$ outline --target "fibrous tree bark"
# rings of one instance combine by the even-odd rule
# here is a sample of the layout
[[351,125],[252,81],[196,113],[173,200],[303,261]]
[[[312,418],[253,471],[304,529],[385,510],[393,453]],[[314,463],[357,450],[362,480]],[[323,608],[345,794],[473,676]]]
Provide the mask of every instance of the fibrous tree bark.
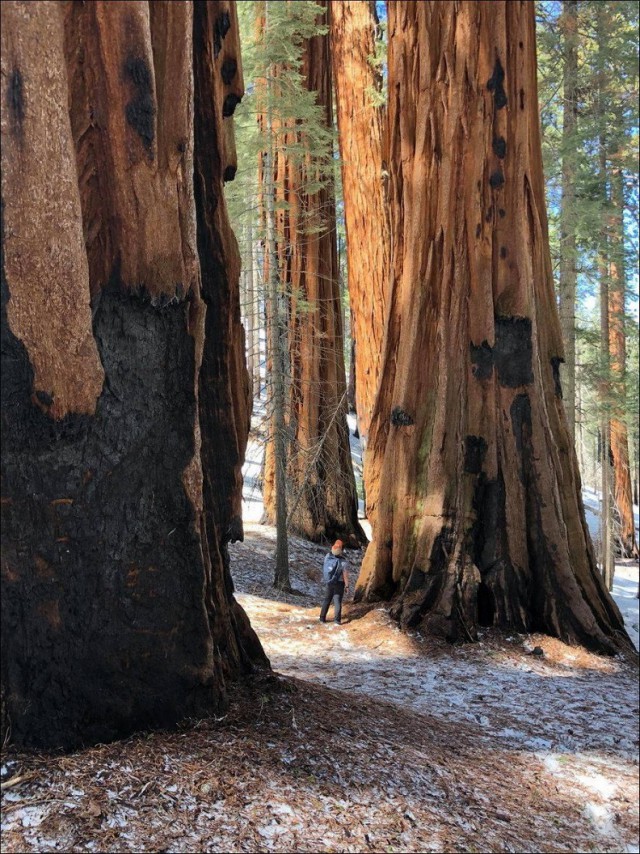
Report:
[[[266,267],[268,271],[269,343],[272,413],[270,450],[272,454],[274,503],[275,507],[276,543],[274,587],[290,592],[286,484],[287,457],[285,433],[285,327],[281,311],[282,296],[279,272],[278,246],[276,234],[274,151],[273,91],[274,83],[272,77],[276,70],[268,67],[266,124],[267,146],[265,157],[264,193],[265,201],[265,243]],[[269,2],[265,6],[264,28],[267,34],[269,21]]]
[[[239,534],[239,472],[248,426],[247,384],[239,322],[237,252],[221,198],[223,175],[232,176],[233,137],[223,118],[243,92],[233,3],[214,0],[206,3],[2,3],[2,127],[2,679],[14,742],[27,745],[62,748],[117,737],[140,727],[172,724],[181,717],[225,708],[228,680],[268,661],[244,614],[233,598],[225,542]],[[212,467],[213,445],[223,461]]]
[[372,62],[375,53],[377,16],[374,3],[357,0],[331,0],[331,48],[335,85],[347,244],[348,281],[352,321],[351,335],[355,342],[355,397],[360,440],[366,445],[380,369],[390,269],[389,223],[386,195],[386,106],[374,100],[382,85],[381,72]]
[[[279,278],[287,299],[288,369],[286,420],[287,443],[288,520],[290,528],[315,541],[339,537],[354,546],[367,541],[357,518],[357,497],[349,444],[342,319],[336,240],[335,202],[331,177],[315,158],[310,147],[302,165],[283,151],[278,152],[273,165],[277,199],[287,205],[279,209],[277,231]],[[317,103],[322,106],[326,128],[332,123],[331,71],[328,34],[306,39],[302,72],[307,90],[316,93]],[[275,518],[274,445],[271,441],[267,447],[264,483],[265,510],[268,517]],[[301,140],[304,135],[304,126],[289,131]],[[320,189],[306,190],[309,184],[320,184]]]
[[621,556],[626,558],[637,557],[638,553],[635,536],[628,436],[624,410],[626,401],[626,361],[625,306],[626,282],[624,244],[624,177],[621,169],[616,167],[611,170],[611,220],[610,243],[608,321],[612,408],[610,426],[610,446],[613,466],[614,484],[613,493],[620,520],[620,536],[619,549]]
[[575,192],[577,151],[576,146],[578,91],[578,72],[577,43],[578,39],[577,0],[565,0],[561,20],[563,35],[563,104],[562,195],[560,215],[561,242],[559,276],[559,312],[565,353],[562,374],[563,395],[569,429],[575,442],[576,407],[575,402],[576,343],[576,288],[577,284],[576,223],[576,203]]
[[368,490],[374,489],[374,538],[367,551],[356,589],[358,599],[393,599],[392,613],[406,626],[418,626],[453,639],[473,639],[480,624],[520,631],[540,630],[609,653],[628,642],[620,615],[598,572],[584,516],[577,465],[560,393],[558,367],[563,354],[548,246],[536,86],[534,7],[532,3],[394,3],[389,6],[389,53],[392,285],[379,390],[374,410],[368,452],[377,462]]
[[597,262],[600,304],[600,368],[599,386],[600,408],[600,463],[601,485],[600,508],[600,565],[605,584],[611,591],[614,573],[613,535],[612,475],[610,446],[611,386],[609,328],[609,192],[607,176],[607,152],[609,136],[605,121],[607,105],[606,83],[607,79],[604,49],[606,38],[606,12],[599,4],[596,8],[596,33],[598,48],[596,60],[597,76],[597,95],[596,104],[599,123],[598,144],[598,166],[597,183],[600,199],[601,223],[602,227],[597,237]]

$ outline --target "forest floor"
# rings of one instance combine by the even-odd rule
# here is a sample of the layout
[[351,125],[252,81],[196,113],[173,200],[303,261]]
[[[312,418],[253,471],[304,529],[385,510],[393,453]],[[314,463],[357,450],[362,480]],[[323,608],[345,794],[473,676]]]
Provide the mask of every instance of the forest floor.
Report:
[[[500,636],[488,630],[478,644],[456,647],[400,632],[384,610],[346,604],[343,626],[318,623],[322,548],[293,538],[291,545],[293,595],[276,594],[270,586],[275,541],[273,528],[248,522],[245,542],[231,547],[233,573],[240,600],[262,640],[277,676],[236,688],[228,714],[221,720],[190,721],[174,733],[149,733],[64,756],[3,754],[2,852],[35,851],[638,851],[638,660],[599,657],[544,636]],[[630,582],[637,581],[637,567],[624,567]],[[531,654],[536,645],[544,650],[542,657]]]

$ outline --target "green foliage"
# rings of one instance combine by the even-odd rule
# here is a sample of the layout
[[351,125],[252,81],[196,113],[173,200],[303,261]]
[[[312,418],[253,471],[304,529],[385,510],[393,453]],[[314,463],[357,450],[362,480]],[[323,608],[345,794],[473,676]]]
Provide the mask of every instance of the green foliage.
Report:
[[[280,0],[241,0],[238,5],[246,93],[235,114],[235,128],[238,157],[238,168],[235,181],[226,187],[225,193],[234,230],[239,234],[248,217],[252,219],[256,236],[262,237],[259,215],[259,162],[269,146],[274,156],[281,153],[305,175],[300,192],[310,195],[320,192],[327,180],[322,173],[331,174],[333,170],[333,132],[326,124],[323,108],[317,103],[315,93],[307,88],[303,68],[304,40],[327,33],[327,26],[322,22],[324,9],[310,0],[287,2]],[[272,119],[271,135],[267,134],[264,118],[269,111]],[[279,202],[278,209],[285,209],[286,203]]]
[[[581,0],[577,4],[577,120],[574,134],[563,136],[563,80],[566,34],[563,27],[564,2],[538,2],[537,7],[537,32],[540,110],[551,249],[554,272],[558,272],[561,253],[567,251],[561,240],[561,177],[563,160],[570,158],[575,176],[576,205],[573,213],[577,247],[575,262],[578,273],[577,320],[577,377],[581,432],[595,437],[602,410],[622,403],[626,411],[631,443],[638,430],[638,400],[630,385],[637,384],[638,281],[637,270],[638,234],[637,221],[638,195],[638,3],[625,1],[603,3],[598,0]],[[615,401],[602,391],[609,383],[608,359],[603,359],[597,298],[603,270],[617,251],[627,276],[625,282],[627,365],[624,401]],[[621,233],[614,233],[612,174],[622,169],[624,192],[624,226]],[[605,282],[611,289],[620,285],[605,272]]]
[[376,84],[367,90],[367,94],[373,105],[378,107],[386,105],[388,99],[386,69],[387,51],[387,20],[377,20],[375,39],[375,49],[373,54],[367,57],[368,61],[376,73],[377,79]]

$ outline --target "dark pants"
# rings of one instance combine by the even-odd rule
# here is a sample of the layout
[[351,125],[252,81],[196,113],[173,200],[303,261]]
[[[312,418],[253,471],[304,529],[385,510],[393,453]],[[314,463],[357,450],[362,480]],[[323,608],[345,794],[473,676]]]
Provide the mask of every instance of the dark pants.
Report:
[[325,596],[322,606],[320,616],[320,620],[325,621],[332,599],[334,604],[334,619],[337,624],[341,621],[341,613],[342,601],[345,589],[344,580],[327,584]]

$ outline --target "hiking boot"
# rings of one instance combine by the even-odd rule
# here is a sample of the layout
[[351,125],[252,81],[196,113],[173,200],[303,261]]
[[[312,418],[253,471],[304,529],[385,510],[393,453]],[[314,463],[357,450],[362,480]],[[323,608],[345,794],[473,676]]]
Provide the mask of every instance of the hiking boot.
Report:
[[326,623],[326,619],[321,617],[319,618],[319,622],[324,623]]

